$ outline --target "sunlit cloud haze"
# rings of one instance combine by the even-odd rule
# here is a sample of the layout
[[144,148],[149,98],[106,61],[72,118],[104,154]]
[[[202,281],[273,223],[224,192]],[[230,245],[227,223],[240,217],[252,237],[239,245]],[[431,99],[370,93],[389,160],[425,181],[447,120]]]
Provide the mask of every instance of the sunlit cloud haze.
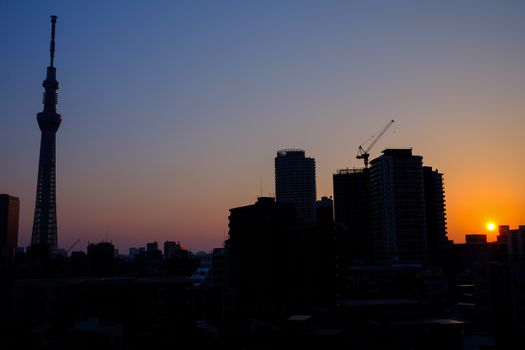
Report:
[[111,240],[122,250],[150,241],[181,240],[193,251],[220,246],[228,231],[228,209],[253,203],[262,190],[263,195],[274,195],[273,171],[275,152],[282,148],[302,148],[317,161],[317,196],[332,196],[332,174],[338,169],[363,165],[355,157],[358,146],[394,118],[396,122],[372,150],[372,158],[388,147],[410,147],[429,165],[444,173],[449,237],[460,242],[466,233],[485,233],[487,221],[514,226],[525,223],[525,164],[522,153],[525,146],[525,2],[517,1],[319,1],[45,1],[4,1],[0,6],[0,28],[3,34],[0,92],[0,192],[21,197],[20,246],[29,243],[35,197],[40,136],[35,114],[41,110],[42,82],[48,62],[49,14],[58,15],[56,65],[63,122],[57,135],[58,244],[66,249],[79,238],[81,247],[88,241]]

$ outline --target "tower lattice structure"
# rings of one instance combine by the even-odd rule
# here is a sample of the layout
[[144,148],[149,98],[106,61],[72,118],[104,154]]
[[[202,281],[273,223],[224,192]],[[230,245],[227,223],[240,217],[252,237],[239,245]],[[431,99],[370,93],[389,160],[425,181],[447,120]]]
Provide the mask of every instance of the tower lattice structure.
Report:
[[37,114],[37,119],[39,127],[41,131],[41,138],[37,185],[35,209],[31,242],[31,246],[42,246],[47,247],[50,251],[54,251],[58,246],[57,235],[56,190],[56,133],[62,121],[61,115],[57,113],[56,107],[58,100],[57,91],[59,87],[56,77],[56,70],[54,64],[56,15],[51,17],[50,65],[47,68],[47,74],[45,79],[42,84],[45,90],[43,101],[44,107],[43,111]]

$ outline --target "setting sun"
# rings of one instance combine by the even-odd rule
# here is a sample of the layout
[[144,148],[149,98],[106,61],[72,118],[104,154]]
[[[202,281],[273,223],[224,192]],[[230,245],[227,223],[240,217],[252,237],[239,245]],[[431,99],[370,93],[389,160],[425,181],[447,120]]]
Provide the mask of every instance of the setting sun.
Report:
[[496,227],[496,225],[492,222],[488,222],[486,226],[489,231],[494,231]]

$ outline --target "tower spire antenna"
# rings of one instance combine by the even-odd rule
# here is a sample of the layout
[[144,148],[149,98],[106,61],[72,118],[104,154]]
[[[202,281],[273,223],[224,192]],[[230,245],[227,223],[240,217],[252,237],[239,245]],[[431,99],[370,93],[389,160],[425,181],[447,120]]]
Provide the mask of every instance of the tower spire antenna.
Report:
[[51,25],[52,23],[51,29],[51,33],[50,52],[50,67],[53,67],[54,65],[55,42],[55,30],[56,26],[57,16],[53,15],[51,15]]

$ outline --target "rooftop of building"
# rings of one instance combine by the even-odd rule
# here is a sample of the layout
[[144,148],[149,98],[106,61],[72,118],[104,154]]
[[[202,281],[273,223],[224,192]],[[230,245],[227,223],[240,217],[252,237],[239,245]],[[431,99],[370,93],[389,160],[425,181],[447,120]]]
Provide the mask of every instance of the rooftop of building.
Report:
[[339,175],[358,174],[364,173],[367,170],[369,169],[366,168],[346,168],[342,169],[338,169],[336,173],[334,174]]
[[331,197],[329,198],[323,195],[321,199],[316,201],[316,207],[332,207],[333,205],[333,201]]
[[282,149],[277,151],[277,156],[300,156],[304,157],[305,153],[305,150],[299,149]]
[[400,157],[408,157],[412,156],[412,148],[390,148],[382,151],[383,154],[386,155]]

